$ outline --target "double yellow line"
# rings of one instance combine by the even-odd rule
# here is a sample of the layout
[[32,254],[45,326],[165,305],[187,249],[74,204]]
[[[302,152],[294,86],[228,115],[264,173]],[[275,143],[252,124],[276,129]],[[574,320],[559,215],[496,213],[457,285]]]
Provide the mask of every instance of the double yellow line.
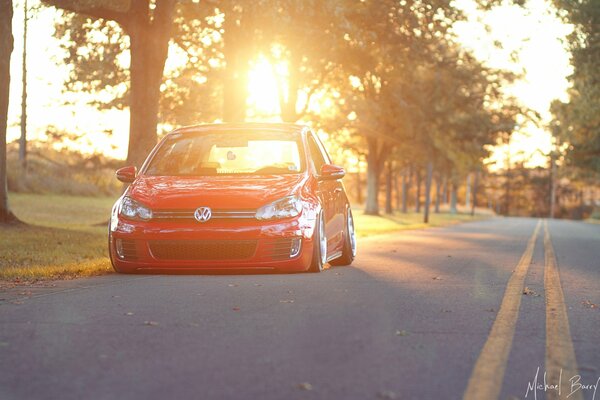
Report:
[[[476,362],[463,397],[464,400],[497,399],[500,393],[517,322],[526,274],[531,263],[535,245],[543,221],[539,220],[529,241],[526,249],[508,282],[501,305],[487,340]],[[544,220],[544,237],[545,263],[544,282],[546,302],[546,369],[548,382],[558,382],[561,376],[570,377],[577,375],[577,366],[569,326],[568,318],[556,260],[547,223]],[[580,392],[574,392],[568,400],[578,400],[582,398]],[[550,391],[546,393],[548,399],[558,398],[557,391]]]

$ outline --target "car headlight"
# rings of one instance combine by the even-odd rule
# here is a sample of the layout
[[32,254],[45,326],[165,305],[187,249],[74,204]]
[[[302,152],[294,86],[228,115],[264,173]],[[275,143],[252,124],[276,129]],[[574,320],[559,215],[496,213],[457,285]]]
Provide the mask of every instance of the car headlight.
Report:
[[152,219],[152,210],[133,199],[129,197],[124,197],[121,203],[120,208],[120,215],[129,219],[146,221]]
[[122,201],[122,197],[121,196],[114,204],[112,208],[111,214],[110,225],[110,231],[112,232],[116,231],[118,224],[118,218],[120,205]]
[[294,217],[299,215],[302,209],[302,202],[298,196],[288,196],[281,199],[277,200],[258,209],[255,216],[259,220],[264,220],[286,218]]

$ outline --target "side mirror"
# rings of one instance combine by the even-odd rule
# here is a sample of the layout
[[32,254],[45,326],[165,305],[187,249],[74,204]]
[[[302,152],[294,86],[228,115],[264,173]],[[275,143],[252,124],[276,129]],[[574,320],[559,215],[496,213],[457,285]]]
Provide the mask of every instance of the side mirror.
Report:
[[137,170],[138,169],[134,166],[128,166],[120,168],[116,172],[116,176],[118,180],[124,183],[130,183],[134,181],[136,176]]
[[321,173],[319,179],[322,180],[337,180],[343,178],[345,175],[345,170],[341,167],[329,164],[324,164],[321,169]]

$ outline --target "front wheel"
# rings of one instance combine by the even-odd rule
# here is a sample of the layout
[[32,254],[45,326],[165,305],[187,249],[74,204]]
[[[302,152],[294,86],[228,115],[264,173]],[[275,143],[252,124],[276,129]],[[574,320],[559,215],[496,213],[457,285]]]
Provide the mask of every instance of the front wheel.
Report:
[[322,212],[318,218],[317,226],[313,235],[313,253],[311,263],[308,269],[308,272],[321,272],[324,268],[327,258],[327,239],[325,233],[325,224]]
[[353,261],[356,255],[356,238],[352,213],[350,208],[348,208],[347,213],[347,218],[346,225],[344,233],[344,242],[342,251],[342,255],[338,258],[331,261],[331,265],[338,266],[350,265]]

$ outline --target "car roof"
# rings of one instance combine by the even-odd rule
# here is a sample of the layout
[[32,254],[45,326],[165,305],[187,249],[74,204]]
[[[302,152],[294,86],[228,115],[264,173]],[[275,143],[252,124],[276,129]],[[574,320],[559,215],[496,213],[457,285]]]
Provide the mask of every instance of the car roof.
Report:
[[310,131],[310,127],[305,125],[290,123],[275,123],[253,122],[246,123],[221,123],[203,124],[180,127],[170,133],[186,133],[208,131],[228,131],[251,130],[261,130],[293,132],[303,132]]

